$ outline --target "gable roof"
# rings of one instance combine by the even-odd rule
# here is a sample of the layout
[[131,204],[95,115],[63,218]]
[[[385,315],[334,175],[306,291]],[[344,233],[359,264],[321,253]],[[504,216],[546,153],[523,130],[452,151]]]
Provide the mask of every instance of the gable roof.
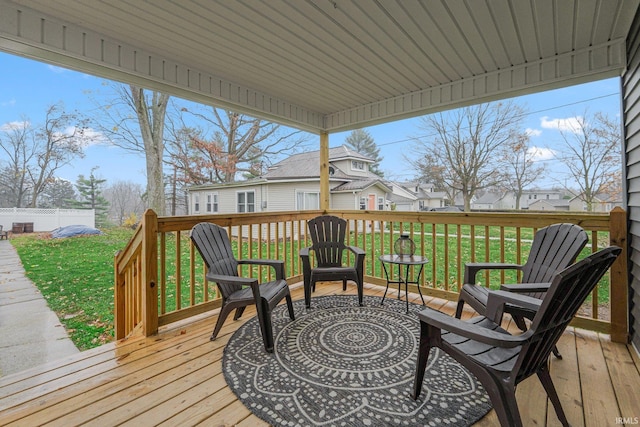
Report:
[[[262,177],[268,180],[291,179],[320,178],[320,150],[307,152],[293,155],[273,165]],[[362,176],[354,177],[336,166],[334,162],[342,160],[352,159],[362,161],[366,163],[374,163],[373,159],[350,149],[343,144],[342,146],[329,149],[329,160],[330,166],[333,170],[329,177],[330,181],[354,179],[362,179]],[[369,173],[371,179],[379,178],[376,174]]]

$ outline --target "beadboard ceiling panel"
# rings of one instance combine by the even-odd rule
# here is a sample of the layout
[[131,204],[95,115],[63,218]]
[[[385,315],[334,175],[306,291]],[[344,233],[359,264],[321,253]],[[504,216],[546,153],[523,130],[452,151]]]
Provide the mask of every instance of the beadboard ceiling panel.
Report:
[[624,42],[640,0],[203,0],[0,0],[0,49],[112,79],[145,86],[201,102],[245,112],[315,132],[352,129],[460,106],[618,75],[625,69]]

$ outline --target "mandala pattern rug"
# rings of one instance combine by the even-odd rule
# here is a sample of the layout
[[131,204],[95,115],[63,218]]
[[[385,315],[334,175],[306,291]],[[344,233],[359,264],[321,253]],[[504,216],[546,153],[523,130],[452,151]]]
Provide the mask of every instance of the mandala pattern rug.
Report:
[[411,397],[419,340],[419,323],[416,313],[425,308],[411,303],[408,315],[404,300],[386,299],[384,305],[380,306],[380,298],[365,296],[364,307],[358,307],[356,296],[326,296],[312,299],[311,310],[305,310],[303,300],[294,302],[296,321],[290,321],[285,305],[278,305],[273,314],[275,353],[265,353],[257,321],[254,317],[236,331],[225,348],[223,360],[223,371],[228,385],[243,403],[258,417],[275,426],[416,426],[471,425],[492,409],[488,396],[476,378],[453,359],[438,349],[431,350],[421,396],[416,402]]

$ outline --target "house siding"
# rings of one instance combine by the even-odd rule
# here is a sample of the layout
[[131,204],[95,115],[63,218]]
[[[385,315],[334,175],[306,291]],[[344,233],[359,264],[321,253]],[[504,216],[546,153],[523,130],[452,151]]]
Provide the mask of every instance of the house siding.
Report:
[[630,274],[629,281],[630,285],[629,294],[629,326],[630,338],[636,349],[640,349],[640,171],[638,167],[640,162],[640,131],[640,17],[636,15],[627,40],[627,68],[622,81],[622,91],[625,149],[626,154],[624,158],[626,162],[625,175],[626,175],[627,209],[629,221],[628,233],[629,245],[629,266]]
[[319,192],[320,190],[318,182],[300,182],[292,184],[291,182],[283,183],[274,183],[272,182],[267,186],[268,190],[267,210],[272,211],[278,211],[297,210],[296,201],[296,194],[298,191],[311,192]]

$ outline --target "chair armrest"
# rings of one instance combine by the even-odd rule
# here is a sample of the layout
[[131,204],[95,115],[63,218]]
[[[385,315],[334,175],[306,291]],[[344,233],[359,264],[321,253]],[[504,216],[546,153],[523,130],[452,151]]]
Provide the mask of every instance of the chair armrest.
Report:
[[346,246],[346,248],[356,255],[365,255],[366,253],[364,250],[356,246]]
[[523,344],[528,337],[527,333],[515,336],[509,334],[488,329],[450,316],[435,310],[428,308],[418,313],[420,321],[452,333],[483,343],[504,348],[512,348]]
[[487,269],[490,270],[522,270],[523,266],[519,264],[505,263],[466,263],[465,266],[464,276],[464,280],[463,284],[476,284],[476,276],[479,271]]
[[488,292],[488,299],[486,309],[486,317],[499,324],[501,322],[505,307],[506,304],[510,304],[530,310],[534,311],[538,311],[542,303],[542,300],[535,298],[506,291],[497,290]]
[[545,283],[532,283],[510,284],[501,284],[501,290],[507,291],[515,293],[530,293],[547,292],[551,284],[550,282]]
[[206,276],[207,280],[213,282],[221,284],[230,285],[235,285],[250,286],[254,283],[257,283],[257,279],[253,278],[247,278],[235,276],[223,275],[207,273]]
[[357,268],[362,269],[366,252],[360,248],[355,246],[346,246],[347,249],[352,252],[355,256],[354,264]]
[[261,265],[268,266],[274,268],[276,277],[277,280],[284,279],[284,261],[280,260],[268,259],[244,259],[242,260],[238,260],[238,264],[251,265]]

